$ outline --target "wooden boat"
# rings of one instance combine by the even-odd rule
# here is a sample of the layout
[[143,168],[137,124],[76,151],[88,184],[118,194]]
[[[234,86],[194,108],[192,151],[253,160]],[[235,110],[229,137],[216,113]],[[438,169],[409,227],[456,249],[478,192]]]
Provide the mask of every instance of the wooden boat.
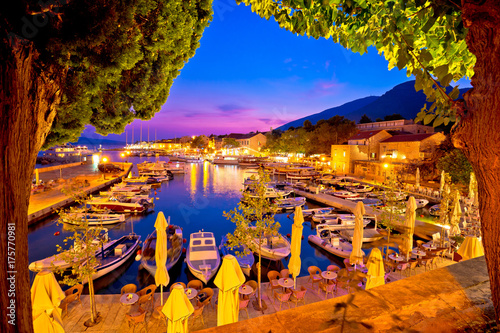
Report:
[[303,206],[306,202],[306,198],[304,197],[292,197],[294,198],[290,198],[276,199],[275,202],[278,208],[282,210],[291,210],[296,208],[294,207]]
[[[183,237],[182,228],[176,225],[169,224],[166,231],[167,233],[167,256],[166,267],[168,271],[177,263],[182,254],[183,244]],[[146,239],[143,246],[141,260],[142,266],[154,277],[157,269],[155,258],[157,234],[155,229]]]
[[218,249],[217,249],[213,233],[209,232],[199,231],[190,235],[190,241],[186,256],[186,262],[189,269],[194,276],[202,281],[206,284],[216,273],[220,264],[220,257]]
[[65,223],[78,225],[85,221],[89,225],[104,225],[120,223],[125,221],[125,215],[123,214],[102,213],[92,212],[81,212],[77,211],[68,213],[61,217],[61,221]]
[[[266,235],[262,236],[261,252],[261,256],[267,259],[277,261],[275,260],[280,260],[286,257],[290,254],[291,249],[291,245],[289,241],[282,235],[278,233],[278,236]],[[250,248],[254,253],[259,254],[259,238],[254,238],[251,243]],[[255,228],[254,226],[250,228]]]
[[[66,269],[70,268],[74,264],[66,262],[63,258],[63,253],[59,253],[52,256],[30,263],[29,270],[34,272],[38,272],[44,270],[62,269]],[[108,229],[96,227],[101,230],[100,238],[93,241],[94,242],[102,242],[105,250],[116,241],[110,241],[107,233]],[[78,251],[78,249],[72,249],[64,252],[73,251]],[[80,261],[84,261],[83,257]]]
[[[227,244],[227,237],[223,235],[219,248],[221,251],[223,256],[230,254],[234,256],[238,262],[242,270],[245,275],[250,276],[251,268],[253,265],[255,260],[252,252],[244,246],[230,248]],[[249,253],[242,256],[240,255],[245,252]],[[244,250],[247,249],[247,251]]]
[[[101,250],[97,251],[95,255],[99,262],[98,266],[95,269],[96,273],[91,276],[93,280],[97,279],[116,269],[127,261],[136,251],[140,243],[141,235],[129,234],[111,242],[109,246],[105,247]],[[84,284],[88,282],[86,279],[82,283]]]
[[348,258],[352,251],[352,244],[338,236],[336,237],[328,225],[318,225],[316,228],[316,235],[309,235],[307,240],[319,247],[332,254],[342,258]]

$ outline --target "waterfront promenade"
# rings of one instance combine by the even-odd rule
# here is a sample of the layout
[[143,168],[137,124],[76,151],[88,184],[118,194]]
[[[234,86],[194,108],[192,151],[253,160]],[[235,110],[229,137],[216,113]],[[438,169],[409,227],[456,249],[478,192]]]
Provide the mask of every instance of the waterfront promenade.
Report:
[[53,183],[54,185],[41,192],[31,194],[28,212],[28,223],[30,225],[47,217],[56,212],[56,210],[74,203],[74,201],[67,193],[73,191],[83,191],[88,194],[94,193],[120,181],[125,176],[129,173],[132,167],[132,163],[114,163],[122,166],[124,171],[118,173],[104,174],[95,168],[94,164],[85,163],[63,168],[51,167],[51,170],[47,172],[40,172],[39,177],[45,184]]
[[[425,272],[423,268],[417,268],[416,274],[403,279],[399,273],[391,273],[387,284],[370,290],[370,292],[361,291],[354,293],[353,305],[347,308],[346,320],[352,323],[344,326],[344,332],[369,332],[364,326],[354,324],[361,322],[375,327],[372,331],[393,332],[398,327],[405,329],[411,328],[421,332],[448,332],[464,330],[482,331],[482,327],[495,318],[491,316],[492,306],[488,275],[484,257],[457,263],[447,259],[439,263],[440,268]],[[240,322],[217,328],[216,300],[218,292],[216,288],[212,306],[205,306],[203,313],[203,325],[200,317],[189,323],[190,331],[222,332],[339,332],[343,311],[334,313],[335,305],[347,302],[347,289],[339,288],[333,299],[324,300],[324,292],[318,292],[317,285],[312,288],[308,277],[300,277],[297,285],[306,287],[305,305],[284,304],[279,312],[279,302],[270,301],[271,292],[267,283],[263,284],[263,299],[269,307],[263,312],[255,310],[250,302],[248,309],[249,320],[245,311],[240,311]],[[150,310],[146,317],[146,323],[134,329],[128,327],[125,317],[126,313],[135,311],[136,305],[130,306],[120,305],[120,295],[96,295],[97,308],[103,317],[102,321],[94,327],[86,328],[83,324],[90,316],[88,295],[83,295],[81,305],[75,302],[69,306],[68,313],[63,319],[64,329],[68,332],[106,332],[106,333],[143,331],[152,332],[166,332],[165,319],[152,317]],[[160,306],[160,293],[155,293],[155,307]],[[164,301],[168,297],[168,293],[164,291]]]

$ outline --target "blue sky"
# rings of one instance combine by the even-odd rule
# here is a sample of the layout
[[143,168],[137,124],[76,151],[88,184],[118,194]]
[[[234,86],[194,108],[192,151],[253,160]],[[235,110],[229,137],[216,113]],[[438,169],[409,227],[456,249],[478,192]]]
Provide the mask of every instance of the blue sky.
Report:
[[[129,142],[134,129],[134,139],[138,141],[141,124],[143,129],[143,140],[147,139],[147,130],[149,126],[150,139],[154,139],[155,130],[157,139],[179,137],[184,135],[221,134],[235,132],[266,131],[298,118],[313,114],[358,98],[374,95],[379,96],[396,85],[408,80],[405,71],[388,70],[386,60],[373,49],[363,56],[348,51],[330,40],[309,38],[305,36],[298,36],[280,28],[274,19],[267,21],[252,13],[249,7],[227,0],[214,0],[214,20],[205,31],[196,54],[185,66],[174,82],[167,102],[151,121],[136,120],[126,128]],[[108,138],[125,140],[125,134],[119,136],[109,134]],[[83,135],[88,136],[94,131],[89,127]]]

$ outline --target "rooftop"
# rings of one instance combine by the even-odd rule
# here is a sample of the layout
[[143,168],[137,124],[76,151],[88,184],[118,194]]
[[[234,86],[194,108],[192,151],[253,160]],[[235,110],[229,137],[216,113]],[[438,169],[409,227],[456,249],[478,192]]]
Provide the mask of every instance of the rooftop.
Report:
[[422,141],[438,133],[420,133],[418,134],[412,134],[396,135],[392,137],[385,140],[381,141],[381,143],[398,142],[411,142]]

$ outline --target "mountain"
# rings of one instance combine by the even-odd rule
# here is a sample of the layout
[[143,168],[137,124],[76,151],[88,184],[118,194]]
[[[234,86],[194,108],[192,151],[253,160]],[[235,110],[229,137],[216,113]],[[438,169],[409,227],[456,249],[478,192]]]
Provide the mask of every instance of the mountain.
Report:
[[318,121],[322,119],[328,119],[336,115],[343,115],[354,112],[359,109],[376,101],[380,97],[376,96],[371,96],[359,99],[344,104],[340,106],[334,107],[315,114],[298,119],[276,128],[285,131],[291,127],[298,127],[303,126],[303,122],[307,119],[310,120],[313,125]]
[[[383,119],[386,115],[399,114],[406,119],[413,119],[426,102],[426,96],[422,91],[416,92],[414,86],[414,81],[408,81],[394,87],[379,97],[373,96],[363,98],[352,101],[337,107],[331,108],[318,113],[295,120],[277,128],[286,131],[290,126],[297,127],[302,126],[306,119],[310,120],[313,125],[320,119],[328,119],[336,115],[343,116],[358,123],[361,117],[365,114],[374,121],[378,118]],[[459,93],[461,95],[471,88],[462,88]],[[449,88],[448,93],[452,90]]]
[[71,144],[78,145],[84,145],[88,147],[89,148],[98,148],[100,145],[109,147],[110,146],[118,146],[123,147],[125,144],[125,142],[116,140],[105,139],[103,138],[98,138],[80,137],[77,142]]

